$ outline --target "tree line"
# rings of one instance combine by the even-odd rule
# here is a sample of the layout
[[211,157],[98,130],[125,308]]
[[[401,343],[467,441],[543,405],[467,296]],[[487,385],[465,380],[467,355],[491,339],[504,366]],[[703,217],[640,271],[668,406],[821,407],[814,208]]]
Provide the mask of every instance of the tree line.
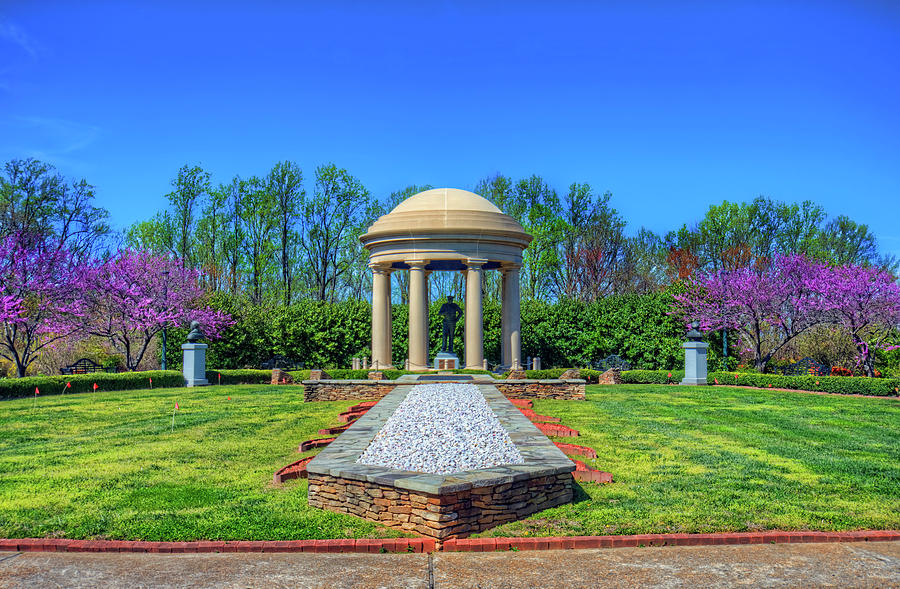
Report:
[[[572,182],[565,191],[558,191],[537,174],[518,180],[498,174],[478,181],[473,189],[520,222],[535,239],[524,253],[521,291],[523,299],[595,301],[611,295],[649,293],[706,271],[766,263],[778,255],[797,254],[832,264],[852,264],[896,270],[897,260],[880,254],[876,238],[867,227],[845,216],[830,217],[822,207],[810,201],[785,203],[761,196],[749,202],[727,202],[711,206],[700,221],[662,234],[631,225],[612,205],[613,194],[596,190],[588,183]],[[371,286],[366,254],[358,239],[371,223],[410,196],[433,187],[411,185],[379,197],[371,193],[355,176],[331,163],[315,167],[308,191],[302,169],[292,161],[278,162],[265,174],[213,185],[210,174],[198,166],[183,166],[173,180],[167,209],[128,228],[124,241],[132,248],[175,256],[199,270],[206,288],[245,297],[255,303],[276,302],[285,304],[306,299],[325,301],[366,300]],[[434,273],[432,293],[461,295],[464,288],[461,276],[451,273]],[[407,294],[405,272],[394,273],[394,302],[405,303]],[[485,295],[490,300],[499,300],[499,276],[486,274]]]
[[[214,185],[210,174],[198,166],[184,166],[176,173],[165,209],[119,233],[110,228],[108,212],[95,203],[94,187],[85,180],[68,180],[46,163],[28,159],[8,161],[0,177],[0,276],[1,353],[21,375],[30,363],[57,342],[84,336],[102,338],[121,355],[127,368],[136,368],[161,328],[184,324],[188,315],[174,311],[173,304],[196,310],[207,309],[202,299],[217,301],[218,309],[287,308],[308,301],[331,305],[366,300],[370,289],[366,253],[357,239],[373,221],[409,197],[432,186],[410,186],[376,197],[346,170],[329,163],[314,168],[309,184],[296,162],[278,162],[265,174]],[[801,256],[805,263],[870,270],[882,285],[895,284],[897,260],[880,254],[875,237],[867,227],[844,216],[831,217],[813,202],[783,203],[762,196],[749,202],[714,204],[698,222],[661,235],[642,227],[635,230],[612,205],[612,196],[577,181],[560,193],[537,174],[517,180],[497,174],[476,182],[474,190],[518,220],[535,239],[524,253],[521,289],[523,300],[552,305],[547,312],[570,303],[588,304],[690,289],[707,308],[705,322],[710,329],[742,330],[759,297],[716,296],[715,284],[741,290],[740,275],[759,292],[778,275],[785,256]],[[783,305],[765,310],[766,329],[745,333],[744,342],[757,341],[756,365],[764,370],[772,351],[796,345],[797,337],[781,338]],[[848,331],[868,373],[873,373],[869,344],[893,346],[896,325],[881,320],[887,338],[856,337],[862,332],[853,325]],[[432,274],[432,295],[461,294],[464,287],[458,272]],[[499,276],[486,273],[486,306],[499,301]],[[394,303],[406,303],[406,272],[394,273]],[[822,322],[796,334],[819,333],[822,325],[838,325],[833,307]],[[579,347],[570,352],[552,352],[552,357],[575,359]],[[355,353],[364,352],[364,340],[349,342]],[[853,293],[851,288],[833,286],[829,292]],[[95,291],[97,297],[72,296],[80,291]],[[167,280],[175,290],[168,301]]]

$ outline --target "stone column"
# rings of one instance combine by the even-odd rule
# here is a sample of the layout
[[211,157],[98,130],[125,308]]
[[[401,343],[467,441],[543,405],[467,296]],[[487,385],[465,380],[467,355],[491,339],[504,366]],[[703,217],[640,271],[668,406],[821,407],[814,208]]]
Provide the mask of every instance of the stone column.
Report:
[[409,353],[410,370],[421,370],[427,368],[427,331],[425,323],[426,311],[425,261],[407,261],[409,267],[409,334],[408,339]]
[[521,337],[520,298],[520,266],[507,267],[504,283],[506,287],[503,302],[504,316],[506,317],[508,326],[507,331],[510,365],[512,369],[521,369],[522,364],[521,357]]
[[372,297],[372,369],[382,369],[391,366],[391,296],[390,268],[386,266],[378,266],[372,265],[373,278]]
[[482,369],[484,356],[483,349],[483,319],[482,296],[483,271],[482,266],[488,261],[483,259],[467,259],[467,265],[465,323],[465,348],[466,368],[478,370]]
[[509,294],[509,271],[506,267],[500,269],[501,275],[501,366],[507,367],[511,366],[510,334],[509,331],[509,304],[508,300]]
[[424,272],[425,292],[424,323],[425,333],[425,354],[426,362],[428,361],[430,349],[430,326],[429,311],[431,302],[430,279],[431,271],[427,270]]

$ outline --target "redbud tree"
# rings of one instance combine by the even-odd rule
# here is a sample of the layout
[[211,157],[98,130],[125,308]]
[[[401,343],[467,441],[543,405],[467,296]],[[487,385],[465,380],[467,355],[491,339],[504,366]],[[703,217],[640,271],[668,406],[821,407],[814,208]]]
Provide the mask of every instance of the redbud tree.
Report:
[[874,376],[874,351],[885,344],[900,326],[900,286],[888,271],[852,265],[832,267],[812,261],[798,255],[779,256],[766,268],[746,268],[702,274],[690,284],[684,294],[676,296],[676,308],[689,321],[698,319],[705,330],[732,329],[738,332],[745,351],[753,355],[756,368],[762,372],[774,354],[795,338],[815,325],[828,324],[840,326],[851,336],[857,348],[858,362],[869,376]]
[[0,356],[13,364],[19,377],[24,376],[27,369],[43,350],[61,339],[75,336],[82,331],[86,311],[83,299],[85,269],[75,263],[67,250],[50,245],[39,236],[19,232],[0,240],[0,336]]
[[137,370],[151,342],[166,327],[188,326],[191,321],[198,321],[204,334],[209,337],[218,337],[223,329],[233,323],[228,315],[203,305],[204,290],[198,285],[198,271],[183,267],[181,261],[138,251],[124,251],[108,261],[97,266],[88,273],[87,285],[89,292],[90,313],[86,328],[90,334],[105,338],[124,358],[128,370]]
[[900,286],[890,273],[882,270],[851,265],[846,265],[830,269],[825,281],[825,295],[831,322],[844,328],[852,339],[856,347],[858,365],[862,367],[868,377],[874,376],[874,353],[877,348],[886,348],[885,343],[900,327]]
[[701,274],[688,287],[686,292],[675,297],[678,311],[684,315],[686,321],[699,320],[703,330],[731,329],[738,332],[740,345],[752,355],[756,369],[762,373],[773,356],[788,343],[812,327],[827,321],[826,304],[824,298],[826,266],[798,255],[777,256],[767,267],[747,267],[730,270],[722,270]]

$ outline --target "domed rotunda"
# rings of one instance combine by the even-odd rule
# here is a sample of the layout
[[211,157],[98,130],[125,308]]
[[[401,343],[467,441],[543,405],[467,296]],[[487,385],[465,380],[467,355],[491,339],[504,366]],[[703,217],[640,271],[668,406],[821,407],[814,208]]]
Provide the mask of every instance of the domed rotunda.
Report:
[[523,251],[532,240],[519,223],[480,195],[464,190],[442,188],[424,191],[410,197],[372,224],[360,239],[369,253],[369,265],[373,273],[372,314],[372,367],[387,368],[391,366],[391,331],[390,276],[392,272],[409,271],[409,356],[410,370],[428,369],[428,281],[431,273],[437,271],[461,271],[466,275],[465,318],[465,368],[480,369],[484,367],[482,291],[484,271],[498,270],[502,275],[501,366],[521,367],[519,279]]

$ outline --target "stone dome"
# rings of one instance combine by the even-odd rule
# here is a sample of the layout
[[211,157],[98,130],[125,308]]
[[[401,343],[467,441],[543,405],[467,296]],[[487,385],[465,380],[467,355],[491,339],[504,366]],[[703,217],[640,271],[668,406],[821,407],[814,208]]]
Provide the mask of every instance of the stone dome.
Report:
[[480,211],[490,213],[503,214],[501,210],[492,203],[478,194],[463,190],[447,188],[440,188],[420,192],[408,198],[395,207],[389,214],[419,211]]
[[369,251],[372,263],[388,262],[397,267],[403,267],[406,260],[418,259],[437,260],[458,260],[483,257],[495,262],[521,263],[521,251],[533,240],[519,223],[482,196],[468,191],[449,188],[440,188],[421,192],[404,200],[389,213],[377,219],[359,239]]

